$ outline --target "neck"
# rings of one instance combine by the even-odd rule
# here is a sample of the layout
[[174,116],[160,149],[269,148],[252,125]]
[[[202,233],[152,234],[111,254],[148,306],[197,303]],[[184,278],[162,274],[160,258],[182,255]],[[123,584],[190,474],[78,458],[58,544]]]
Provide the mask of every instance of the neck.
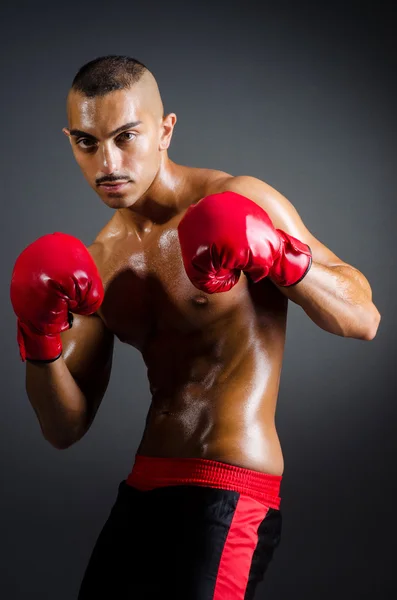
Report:
[[159,169],[154,180],[146,192],[131,206],[118,210],[125,221],[132,222],[141,232],[150,231],[153,224],[161,224],[166,222],[180,211],[179,203],[180,193],[183,184],[182,167],[174,163],[165,155],[162,159]]

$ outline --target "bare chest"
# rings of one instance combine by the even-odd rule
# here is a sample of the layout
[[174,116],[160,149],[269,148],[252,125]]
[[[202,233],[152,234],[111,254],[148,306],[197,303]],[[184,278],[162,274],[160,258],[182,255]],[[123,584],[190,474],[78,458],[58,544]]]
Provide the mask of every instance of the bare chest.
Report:
[[109,329],[122,341],[132,345],[141,350],[154,339],[159,340],[173,335],[177,337],[190,335],[209,328],[219,328],[220,324],[234,319],[237,314],[245,315],[245,319],[255,318],[273,321],[284,314],[286,305],[285,299],[271,283],[264,281],[252,286],[242,273],[237,285],[227,293],[207,294],[195,288],[188,279],[184,268],[175,224],[166,228],[151,232],[143,242],[133,235],[108,247],[98,265],[105,288],[105,298],[99,313]]

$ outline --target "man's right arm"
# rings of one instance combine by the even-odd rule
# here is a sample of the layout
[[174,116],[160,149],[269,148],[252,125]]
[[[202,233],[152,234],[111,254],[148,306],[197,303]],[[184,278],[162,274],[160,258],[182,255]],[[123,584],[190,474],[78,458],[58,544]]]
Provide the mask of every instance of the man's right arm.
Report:
[[81,439],[88,430],[93,421],[109,382],[113,357],[114,335],[108,330],[100,317],[95,314],[88,316],[73,314],[73,324],[71,328],[61,333],[62,354],[55,362],[45,363],[26,362],[26,390],[30,401],[39,421],[44,436],[55,448],[64,449]]

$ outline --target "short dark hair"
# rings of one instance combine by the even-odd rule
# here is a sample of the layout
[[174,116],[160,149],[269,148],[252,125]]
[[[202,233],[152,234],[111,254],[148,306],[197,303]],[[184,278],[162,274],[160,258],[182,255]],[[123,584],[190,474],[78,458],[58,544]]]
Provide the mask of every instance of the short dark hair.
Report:
[[72,83],[72,89],[81,92],[89,97],[97,96],[101,96],[113,91],[128,88],[140,80],[144,73],[148,71],[147,67],[143,63],[138,60],[128,56],[118,55],[110,55],[99,57],[83,65],[76,74]]

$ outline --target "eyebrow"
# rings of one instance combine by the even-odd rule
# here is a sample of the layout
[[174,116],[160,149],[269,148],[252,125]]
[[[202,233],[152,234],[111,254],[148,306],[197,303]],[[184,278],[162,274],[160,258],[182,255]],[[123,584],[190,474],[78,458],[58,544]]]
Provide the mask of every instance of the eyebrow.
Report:
[[[116,135],[121,132],[134,127],[135,127],[143,122],[139,120],[124,124],[108,134],[108,137],[112,137]],[[90,139],[97,140],[97,138],[91,134],[78,129],[70,129],[70,135],[77,137],[85,137]]]

